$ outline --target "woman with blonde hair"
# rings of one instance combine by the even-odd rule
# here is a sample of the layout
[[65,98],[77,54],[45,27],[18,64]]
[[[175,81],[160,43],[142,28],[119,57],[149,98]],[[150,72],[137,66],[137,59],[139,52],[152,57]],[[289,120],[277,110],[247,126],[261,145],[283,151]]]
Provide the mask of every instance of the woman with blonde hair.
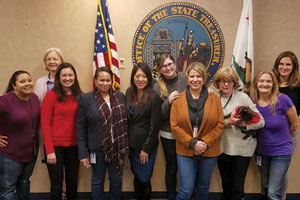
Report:
[[291,99],[287,95],[278,93],[278,82],[273,72],[271,71],[261,71],[255,78],[251,87],[251,96],[258,110],[263,116],[265,120],[265,127],[261,129],[258,135],[258,143],[256,151],[257,155],[257,163],[261,176],[261,181],[262,189],[267,195],[267,199],[278,200],[282,200],[284,193],[284,179],[288,170],[291,161],[292,149],[292,141],[291,137],[298,127],[298,122],[296,109]]
[[153,89],[160,97],[163,102],[161,109],[161,118],[160,137],[162,145],[164,152],[166,162],[165,179],[166,186],[168,194],[168,199],[175,199],[176,195],[177,177],[177,169],[176,148],[176,144],[175,137],[170,128],[170,116],[171,106],[174,100],[178,98],[180,92],[182,92],[187,86],[185,74],[184,72],[178,72],[177,68],[175,64],[175,60],[171,54],[162,54],[158,59],[158,73],[159,75],[158,80]]
[[[218,157],[218,166],[222,181],[223,195],[223,200],[242,200],[244,197],[244,187],[245,179],[250,162],[256,147],[256,138],[250,137],[245,138],[245,131],[253,130],[261,128],[264,126],[264,120],[248,95],[243,92],[237,90],[239,84],[239,79],[235,71],[230,67],[223,67],[216,73],[214,85],[219,90],[219,94],[221,101],[225,118],[225,128],[220,140],[222,154]],[[240,119],[238,111],[239,106],[247,106],[255,113],[257,121],[254,123],[248,123]]]
[[208,93],[205,83],[206,75],[205,68],[200,62],[194,62],[187,67],[186,76],[188,86],[184,91],[180,93],[178,98],[173,103],[171,110],[170,118],[171,130],[174,134],[176,138],[176,144],[177,162],[180,175],[180,187],[176,197],[177,200],[190,199],[195,189],[195,198],[198,200],[207,200],[208,198],[210,183],[210,178],[217,161],[217,157],[221,154],[219,138],[223,132],[224,126],[224,120],[222,106],[219,97],[214,93]]

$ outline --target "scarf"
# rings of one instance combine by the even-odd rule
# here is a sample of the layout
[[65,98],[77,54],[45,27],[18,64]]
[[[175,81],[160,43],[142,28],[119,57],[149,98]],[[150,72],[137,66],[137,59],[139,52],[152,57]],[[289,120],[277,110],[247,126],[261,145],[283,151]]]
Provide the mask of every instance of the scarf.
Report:
[[124,164],[125,157],[128,152],[128,130],[126,110],[125,106],[123,102],[116,92],[110,89],[109,93],[110,99],[110,104],[111,110],[98,91],[95,92],[95,99],[98,106],[98,110],[100,115],[100,117],[102,124],[102,147],[105,157],[105,161],[109,163],[109,162],[114,161],[117,163],[116,168],[119,174],[121,175]]
[[203,85],[199,98],[197,99],[193,99],[188,87],[186,89],[186,96],[188,104],[189,114],[191,121],[192,127],[196,125],[199,128],[201,124],[203,117],[204,113],[204,109],[203,109],[207,98],[208,96],[208,92],[206,87],[204,86]]

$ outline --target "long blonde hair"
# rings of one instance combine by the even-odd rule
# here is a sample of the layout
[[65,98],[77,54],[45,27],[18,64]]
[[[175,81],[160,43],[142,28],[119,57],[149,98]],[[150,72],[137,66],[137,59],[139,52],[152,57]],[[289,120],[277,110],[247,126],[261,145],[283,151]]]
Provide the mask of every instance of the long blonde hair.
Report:
[[175,65],[175,60],[173,56],[170,54],[161,54],[158,59],[157,61],[158,67],[158,78],[157,82],[160,88],[160,92],[162,97],[168,97],[169,95],[165,81],[165,79],[161,73],[160,71],[162,66],[164,65],[165,60],[169,58]]
[[273,72],[271,71],[267,71],[264,70],[260,71],[256,77],[255,77],[251,86],[250,93],[250,95],[254,103],[258,103],[260,96],[257,85],[258,83],[259,78],[264,74],[268,74],[271,76],[273,84],[272,90],[270,96],[271,100],[270,104],[270,108],[273,113],[275,112],[275,107],[278,102],[278,96],[277,96],[279,92],[279,85],[277,80]]

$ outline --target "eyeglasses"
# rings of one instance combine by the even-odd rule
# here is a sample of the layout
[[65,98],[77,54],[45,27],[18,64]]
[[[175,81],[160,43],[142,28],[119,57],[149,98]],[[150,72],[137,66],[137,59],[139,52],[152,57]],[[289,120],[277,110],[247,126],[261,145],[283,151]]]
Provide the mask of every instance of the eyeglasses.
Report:
[[163,69],[167,69],[167,67],[171,68],[174,64],[175,63],[171,62],[167,64],[162,66],[161,68]]
[[224,85],[226,84],[230,85],[233,85],[234,83],[234,81],[232,80],[219,80],[218,82]]

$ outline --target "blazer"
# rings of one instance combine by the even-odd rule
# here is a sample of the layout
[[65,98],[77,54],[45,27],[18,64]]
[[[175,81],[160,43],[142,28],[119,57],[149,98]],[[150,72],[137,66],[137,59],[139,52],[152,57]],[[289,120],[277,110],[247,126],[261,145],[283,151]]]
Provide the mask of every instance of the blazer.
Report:
[[[223,131],[224,127],[224,122],[223,111],[220,99],[215,93],[209,93],[204,106],[204,112],[202,121],[199,129],[197,135],[196,139],[204,141],[208,145],[207,150],[200,156],[207,157],[213,157],[217,156],[221,154],[220,147],[220,143],[219,139]],[[186,97],[186,90],[184,90],[175,101],[174,101],[172,105],[170,117],[171,129],[174,134],[176,138],[176,152],[178,155],[187,156],[191,157],[194,156],[194,149],[190,149],[190,144],[193,137],[193,130],[189,116],[188,105]]]
[[140,148],[147,153],[151,153],[155,146],[158,145],[158,135],[160,127],[161,106],[162,102],[159,96],[152,90],[147,102],[145,106],[142,107],[139,105],[136,106],[133,115],[129,114],[130,110],[129,104],[130,106],[129,90],[132,88],[128,88],[126,92],[126,101],[127,107],[128,123],[129,143],[130,147],[135,149]]
[[[98,152],[102,151],[102,124],[100,116],[98,109],[98,106],[95,99],[95,92],[88,92],[90,93],[82,94],[79,99],[75,122],[75,126],[76,136],[78,148],[78,156],[79,160],[89,157],[89,152]],[[123,93],[117,92],[119,96],[125,104],[125,98]]]

